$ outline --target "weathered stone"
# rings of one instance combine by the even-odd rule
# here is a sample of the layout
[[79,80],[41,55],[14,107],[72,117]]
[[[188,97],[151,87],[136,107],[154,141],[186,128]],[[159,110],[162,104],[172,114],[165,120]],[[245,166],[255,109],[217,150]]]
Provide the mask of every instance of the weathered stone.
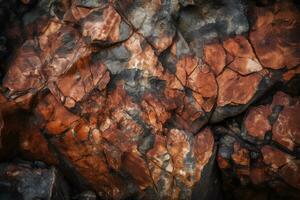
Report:
[[[237,116],[262,97],[273,86],[271,93],[279,89],[296,90],[297,86],[290,87],[299,76],[299,41],[297,35],[299,31],[299,12],[292,2],[247,2],[237,0],[223,1],[194,0],[190,1],[96,0],[45,1],[0,2],[6,6],[0,12],[8,12],[13,24],[0,19],[0,25],[4,25],[4,31],[0,30],[5,40],[0,46],[0,58],[13,54],[0,63],[0,75],[4,76],[0,91],[0,113],[3,117],[2,136],[17,136],[18,140],[8,143],[17,149],[22,157],[31,160],[40,160],[58,167],[80,192],[92,190],[102,199],[216,199],[221,197],[214,163],[216,159],[222,172],[239,181],[240,185],[269,185],[273,188],[299,188],[298,172],[299,144],[299,100],[297,91],[292,92],[295,98],[282,93],[275,93],[272,104],[267,97],[263,104],[250,107],[248,112],[223,123],[226,118]],[[215,137],[206,124],[220,122]],[[11,155],[4,149],[0,148],[0,154]],[[86,195],[87,199],[97,197]],[[22,120],[19,127],[14,125]],[[248,198],[254,194],[250,190]],[[13,156],[12,148],[8,148]]]
[[42,85],[44,81],[41,72],[42,61],[41,61],[39,56],[40,52],[37,41],[30,40],[25,42],[21,48],[19,49],[15,59],[8,71],[3,82],[3,86],[9,88],[11,92],[25,92],[29,90],[35,90],[39,89]]
[[237,37],[231,39],[225,40],[223,44],[225,49],[232,58],[233,56],[233,60],[229,62],[228,67],[233,70],[236,71],[242,75],[247,75],[251,73],[260,71],[263,69],[260,63],[254,54],[251,46],[247,39],[241,36],[237,36]]
[[268,119],[268,115],[269,117],[271,113],[271,109],[270,106],[260,106],[252,109],[250,111],[245,120],[245,126],[248,132],[248,134],[252,136],[252,137],[256,137],[261,140],[263,140],[267,131],[271,131],[272,128],[270,123]]
[[3,199],[22,199],[26,200],[35,199],[70,199],[68,186],[65,181],[62,177],[54,167],[43,167],[37,166],[33,163],[24,162],[20,162],[16,163],[1,163],[0,168],[1,191],[0,198]]
[[290,68],[294,67],[298,65],[300,61],[299,54],[300,49],[299,48],[300,41],[298,36],[299,30],[299,22],[300,18],[299,11],[291,4],[287,1],[288,2],[279,2],[275,5],[273,10],[269,8],[261,8],[257,7],[254,11],[256,19],[250,32],[250,37],[249,37],[259,59],[263,66],[274,69],[278,69],[286,67]]
[[231,1],[226,1],[222,2],[219,6],[214,6],[214,3],[209,1],[204,1],[194,6],[188,7],[182,9],[179,15],[179,28],[183,35],[186,39],[189,44],[198,57],[202,57],[203,53],[203,47],[206,43],[211,41],[215,39],[222,38],[234,35],[234,34],[239,35],[248,31],[249,27],[245,11],[245,5],[240,1],[233,0]]
[[155,49],[159,53],[163,51],[167,48],[172,44],[173,38],[176,32],[172,17],[178,11],[179,5],[177,1],[169,1],[165,0],[161,1],[153,1],[137,0],[132,1],[116,1],[115,3],[117,8],[125,17],[139,33],[143,35],[151,44]]
[[226,59],[226,55],[223,47],[219,44],[209,44],[211,45],[206,45],[204,49],[204,59],[206,63],[210,66],[216,75],[220,74],[225,66]]
[[[276,92],[270,102],[250,108],[250,112],[246,113],[240,128],[234,132],[230,127],[216,130],[224,132],[225,136],[222,136],[217,161],[224,175],[229,179],[238,178],[241,185],[252,185],[259,188],[264,187],[264,184],[269,184],[271,188],[278,192],[282,188],[287,191],[281,195],[292,198],[294,193],[297,197],[297,190],[289,194],[289,190],[299,189],[299,178],[298,174],[299,162],[299,154],[296,147],[299,145],[297,141],[297,135],[300,131],[298,129],[298,112],[299,98],[290,96],[282,92]],[[270,184],[276,179],[277,184]]]

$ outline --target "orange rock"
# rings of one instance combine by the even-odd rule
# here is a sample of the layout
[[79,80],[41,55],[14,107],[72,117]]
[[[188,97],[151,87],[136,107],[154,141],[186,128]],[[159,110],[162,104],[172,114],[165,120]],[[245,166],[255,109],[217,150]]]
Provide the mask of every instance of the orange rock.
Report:
[[263,69],[261,65],[254,54],[252,48],[250,44],[246,38],[241,36],[236,36],[235,38],[231,38],[223,42],[223,45],[227,52],[233,57],[228,66],[231,69],[243,75],[246,75],[255,72],[257,72]]
[[[263,2],[260,7],[234,0],[215,7],[214,2],[174,1],[170,3],[164,0],[144,1],[64,1],[51,5],[51,9],[41,3],[24,8],[21,12],[16,6],[16,14],[7,18],[20,20],[24,29],[5,23],[3,33],[9,44],[0,39],[0,57],[6,56],[2,47],[8,48],[9,54],[15,50],[15,55],[1,63],[1,73],[5,73],[0,96],[0,108],[4,123],[1,134],[8,135],[21,134],[20,147],[23,156],[45,161],[63,168],[70,180],[76,179],[74,185],[86,184],[103,199],[220,199],[215,197],[203,197],[217,188],[214,173],[215,145],[219,145],[218,164],[223,172],[233,176],[243,185],[249,182],[260,185],[278,176],[295,188],[299,188],[297,154],[300,141],[298,120],[299,104],[298,97],[293,98],[283,93],[276,93],[271,104],[266,98],[263,105],[250,108],[244,119],[240,116],[219,124],[229,126],[216,135],[216,143],[207,123],[212,123],[241,114],[252,103],[264,94],[270,86],[279,81],[287,82],[298,74],[299,58],[299,11],[289,3],[281,2],[273,4]],[[254,11],[250,8],[248,21],[245,10],[247,6],[254,7]],[[19,35],[22,46],[13,43]],[[2,0],[1,5],[12,5]],[[19,118],[22,112],[27,119]],[[9,32],[7,27],[14,27]]]
[[296,76],[300,74],[300,68],[299,66],[294,69],[290,70],[283,74],[283,77],[284,81],[289,81]]
[[41,74],[41,68],[43,63],[40,58],[40,50],[38,49],[38,45],[36,41],[30,40],[25,42],[22,47],[18,51],[15,61],[11,65],[5,77],[3,82],[3,86],[9,88],[13,92],[20,92],[32,89],[36,90],[40,88],[45,80],[43,78]]
[[245,126],[248,132],[248,134],[261,140],[263,140],[267,131],[271,131],[272,128],[268,119],[269,115],[271,114],[271,110],[270,106],[260,106],[252,109],[251,109],[244,122],[245,124]]
[[27,129],[23,130],[21,135],[20,138],[20,148],[22,152],[22,154],[26,156],[27,159],[31,160],[35,160],[44,161],[49,164],[52,165],[58,165],[58,161],[49,148],[48,144],[46,140],[43,136],[41,132],[35,128],[31,128],[27,127]]
[[92,42],[98,43],[102,43],[105,45],[122,41],[126,40],[132,33],[131,27],[125,23],[121,18],[119,14],[115,10],[111,5],[106,8],[102,9],[94,9],[89,12],[81,21],[82,25],[82,33],[84,37],[88,37]]
[[151,175],[149,173],[149,169],[147,168],[147,164],[136,151],[131,153],[126,153],[123,155],[122,162],[122,166],[124,167],[125,171],[129,173],[133,178],[136,182],[140,188],[142,190],[153,184],[151,179]]
[[49,121],[46,126],[46,129],[49,133],[54,134],[61,134],[68,129],[74,125],[80,119],[78,116],[74,115],[68,111],[51,95],[47,95],[44,100],[45,101],[41,101],[39,105],[37,106],[36,110],[45,120],[49,120]]
[[233,147],[234,147],[234,151],[232,155],[231,156],[233,161],[238,165],[245,166],[249,166],[250,164],[249,153],[247,149],[243,148],[237,143],[235,143]]
[[220,156],[217,157],[218,166],[222,169],[229,169],[231,166],[228,160],[225,159]]
[[224,41],[223,44],[224,47],[228,53],[235,57],[246,58],[254,58],[255,56],[252,49],[251,45],[247,39],[245,37],[241,36],[237,36],[233,38],[230,38]]
[[217,78],[218,86],[219,86],[218,101],[217,99],[218,106],[224,106],[230,104],[246,104],[252,99],[256,92],[258,88],[258,86],[262,78],[259,74],[255,73],[247,76],[241,76],[239,75],[235,72],[229,69],[227,69]]
[[211,67],[215,74],[216,75],[217,75],[222,71],[225,66],[225,60],[226,56],[225,52],[223,48],[220,44],[209,44],[211,45],[206,45],[204,48],[204,59],[207,64]]
[[268,165],[270,165],[273,170],[276,171],[281,167],[290,162],[293,158],[293,157],[287,154],[286,154],[279,150],[273,147],[269,146],[265,146],[261,149],[262,153],[264,162]]
[[250,39],[252,43],[259,60],[264,67],[275,69],[280,69],[286,67],[290,68],[294,67],[298,65],[300,61],[299,54],[299,42],[295,33],[299,31],[299,25],[300,15],[296,8],[292,4],[288,3],[281,2],[276,4],[278,11],[271,13],[271,11],[267,9],[257,8],[256,10],[257,18],[254,24],[253,29],[250,33]]
[[291,150],[293,150],[295,143],[298,144],[300,143],[300,124],[298,123],[300,119],[299,115],[300,109],[300,105],[298,100],[296,104],[289,106],[285,106],[278,116],[278,118],[274,124],[272,129],[273,133],[273,140],[276,141]]

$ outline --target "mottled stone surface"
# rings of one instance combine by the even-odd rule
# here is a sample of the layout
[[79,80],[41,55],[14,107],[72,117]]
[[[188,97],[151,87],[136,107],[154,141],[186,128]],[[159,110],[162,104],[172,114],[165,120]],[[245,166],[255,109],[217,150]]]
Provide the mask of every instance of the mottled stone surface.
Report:
[[[1,2],[0,16],[8,13],[8,21],[0,20],[4,28],[0,32],[0,73],[1,77],[0,96],[0,128],[1,134],[0,159],[10,152],[17,152],[23,158],[42,161],[58,167],[79,191],[93,191],[102,199],[205,199],[221,198],[215,160],[222,172],[228,170],[231,177],[236,176],[245,186],[249,181],[255,185],[272,183],[272,188],[299,188],[298,165],[300,136],[299,119],[300,106],[298,92],[292,92],[293,97],[281,92],[274,94],[273,100],[251,107],[255,103],[260,102],[268,91],[279,87],[292,89],[299,76],[300,57],[299,48],[299,10],[292,1],[279,1],[275,3],[264,1],[258,3],[235,0],[217,1],[194,0],[188,1],[174,0],[127,0],[117,1],[113,0],[25,1]],[[226,119],[240,114],[249,109],[238,122],[228,125]],[[230,127],[214,135],[215,122]]]
[[[272,102],[268,104],[260,105],[250,108],[243,120],[241,127],[236,129],[232,129],[233,124],[229,125],[228,129],[219,127],[216,131],[222,134],[227,133],[220,140],[220,146],[218,154],[218,163],[224,175],[229,179],[234,177],[238,179],[242,185],[253,185],[258,188],[267,186],[273,189],[282,198],[288,198],[295,199],[299,197],[299,169],[299,149],[298,134],[300,133],[299,124],[299,97],[293,98],[282,92],[277,92],[272,98]],[[289,192],[295,189],[290,195]]]
[[[255,8],[253,12],[255,13],[256,20],[252,27],[249,37],[253,46],[262,65],[268,68],[274,69],[278,69],[286,67],[288,68],[292,68],[298,65],[299,61],[299,39],[298,35],[299,31],[299,23],[300,17],[299,10],[294,6],[287,1],[282,1],[281,4],[277,4],[273,7],[267,8]],[[284,29],[285,31],[281,31]]]

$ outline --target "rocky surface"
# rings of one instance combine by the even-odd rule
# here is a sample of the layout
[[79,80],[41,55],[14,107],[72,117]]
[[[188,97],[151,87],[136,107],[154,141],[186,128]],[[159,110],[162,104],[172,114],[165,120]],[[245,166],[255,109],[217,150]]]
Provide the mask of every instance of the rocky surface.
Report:
[[[221,193],[218,167],[227,180],[237,179],[243,186],[234,196],[249,190],[244,188],[250,182],[251,186],[271,184],[270,189],[281,191],[297,198],[299,188],[298,166],[300,135],[299,120],[299,95],[300,43],[299,34],[300,13],[296,3],[292,1],[261,1],[217,0],[213,1],[197,0],[179,1],[159,0],[148,1],[142,0],[89,0],[15,1],[1,1],[0,16],[7,16],[7,21],[1,19],[0,23],[4,28],[0,32],[1,83],[0,108],[1,112],[0,125],[2,145],[0,149],[0,159],[5,160],[16,155],[28,160],[38,160],[57,167],[77,191],[76,198],[127,199],[216,199],[227,198]],[[268,94],[281,88],[288,93]],[[224,181],[223,185],[230,189],[233,183]],[[235,116],[238,122],[226,119]],[[262,98],[272,96],[273,102]],[[247,110],[242,121],[240,114]]]
[[[300,180],[299,173],[299,143],[298,139],[300,131],[299,122],[299,116],[300,101],[299,97],[293,98],[282,92],[277,92],[273,97],[271,103],[251,107],[248,112],[242,120],[241,126],[238,125],[236,121],[230,121],[226,127],[219,126],[215,129],[217,133],[221,135],[220,142],[220,146],[217,158],[218,163],[224,175],[229,179],[237,179],[242,186],[253,185],[256,187],[270,187],[276,191],[276,195],[282,198],[296,199],[299,198]],[[287,192],[291,190],[291,195]]]
[[0,198],[3,199],[12,200],[21,199],[25,200],[40,199],[63,199],[67,200],[70,199],[69,194],[69,190],[68,186],[63,178],[54,167],[47,168],[44,164],[40,162],[32,163],[21,161],[10,163],[1,163],[0,168],[0,177],[1,181],[0,190],[1,191]]

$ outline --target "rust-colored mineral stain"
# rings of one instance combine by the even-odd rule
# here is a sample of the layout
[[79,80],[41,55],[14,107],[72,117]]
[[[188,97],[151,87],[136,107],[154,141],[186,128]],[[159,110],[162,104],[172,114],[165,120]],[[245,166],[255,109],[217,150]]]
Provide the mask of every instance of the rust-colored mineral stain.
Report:
[[18,92],[19,91],[23,91],[31,89],[37,89],[42,86],[42,84],[44,81],[41,75],[42,62],[40,58],[40,53],[37,42],[33,40],[29,40],[23,44],[23,46],[19,49],[17,53],[16,58],[12,63],[3,81],[3,86],[8,88],[12,91]]
[[230,104],[246,104],[252,99],[256,92],[258,88],[258,86],[262,78],[259,74],[255,73],[247,76],[241,76],[237,73],[229,69],[226,69],[222,74],[218,76],[217,80],[219,88],[218,97],[218,101],[217,99],[218,106],[224,106]]
[[295,143],[298,144],[300,143],[300,123],[299,125],[300,117],[299,113],[300,111],[300,105],[298,102],[296,105],[290,106],[285,107],[279,115],[278,118],[273,127],[273,139],[284,146],[286,146],[288,149],[293,150]]
[[223,44],[224,47],[228,53],[229,55],[233,57],[231,63],[230,61],[228,67],[233,70],[243,75],[247,75],[254,72],[257,72],[263,69],[261,65],[255,55],[249,42],[245,37],[241,36],[236,36],[235,38],[231,38],[224,41]]
[[225,66],[226,55],[224,49],[221,44],[209,44],[211,45],[206,45],[204,49],[204,59],[209,66],[210,66],[216,75],[217,75],[222,71]]
[[266,132],[271,130],[272,128],[268,120],[269,115],[271,114],[271,110],[270,106],[260,106],[252,109],[250,111],[245,120],[245,126],[249,134],[250,135],[259,139],[263,140],[266,133]]
[[260,150],[262,151],[263,159],[265,163],[265,164],[269,165],[275,170],[276,170],[289,162],[292,158],[293,157],[271,146],[265,146]]
[[[103,10],[95,10],[89,15],[96,15],[94,16],[90,16],[91,20],[89,22],[89,16],[87,16],[87,18],[83,23],[83,36],[87,37],[87,36],[91,38],[92,41],[107,41],[105,40],[118,41],[119,39],[120,32],[119,28],[121,20],[121,18],[117,12],[115,11],[113,7],[109,6],[109,7]],[[102,16],[98,14],[98,17],[96,12],[100,12],[99,13],[103,12]]]
[[234,162],[238,165],[245,166],[249,166],[250,164],[250,162],[249,153],[247,149],[243,148],[237,143],[235,143],[233,147],[234,147],[234,151],[232,155],[231,155]]
[[257,8],[256,12],[257,16],[256,20],[254,24],[254,28],[250,33],[250,39],[253,46],[260,61],[264,67],[275,69],[280,69],[286,67],[290,68],[294,67],[298,65],[300,61],[299,54],[299,46],[300,42],[295,33],[299,32],[299,25],[300,15],[296,8],[289,4],[285,4],[284,2],[278,2],[276,6],[280,9],[276,12],[271,13],[271,10],[265,9]]
[[144,189],[153,184],[152,183],[151,177],[149,173],[149,169],[147,168],[147,164],[141,157],[137,152],[132,152],[130,153],[125,153],[123,156],[122,161],[123,159],[122,164],[126,171],[131,175],[138,185],[139,185],[140,189]]
[[[298,84],[300,58],[299,37],[299,11],[293,3],[285,1],[276,2],[262,1],[260,6],[234,0],[215,6],[215,2],[179,1],[166,2],[161,0],[149,1],[65,1],[48,5],[35,1],[24,1],[17,8],[11,9],[15,2],[1,1],[0,15],[7,14],[8,23],[0,19],[0,25],[4,27],[0,40],[1,73],[4,77],[0,90],[1,140],[10,135],[18,135],[20,156],[27,159],[43,161],[60,169],[68,176],[71,171],[102,199],[191,199],[200,194],[214,200],[218,186],[215,176],[214,162],[217,162],[224,182],[234,180],[233,197],[243,187],[253,184],[257,187],[266,185],[277,189],[283,186],[300,189],[299,167],[300,123],[300,104],[297,91],[292,91],[293,95],[286,94]],[[17,128],[15,123],[24,114],[25,118]],[[81,183],[73,182],[81,191]],[[285,92],[272,92],[278,88]],[[220,124],[214,124],[219,118]]]
[[58,161],[49,148],[48,144],[46,140],[43,136],[41,132],[35,128],[28,128],[22,132],[22,135],[20,139],[20,148],[21,150],[28,159],[40,160],[44,160],[48,163],[52,165],[58,165]]

